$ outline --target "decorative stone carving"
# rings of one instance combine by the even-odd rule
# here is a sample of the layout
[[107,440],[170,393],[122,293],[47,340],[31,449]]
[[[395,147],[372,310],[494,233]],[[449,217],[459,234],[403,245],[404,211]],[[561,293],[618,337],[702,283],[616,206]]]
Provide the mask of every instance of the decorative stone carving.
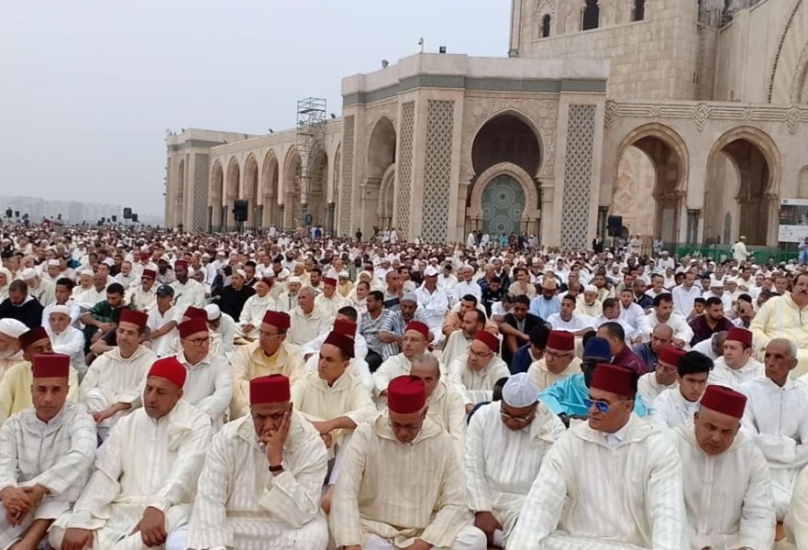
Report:
[[586,247],[592,183],[596,105],[570,105],[569,110],[567,152],[566,157],[561,228],[561,247],[567,249],[580,249]]
[[429,100],[427,110],[427,128],[422,227],[421,238],[426,243],[445,243],[447,238],[449,213],[449,199],[451,179],[451,164],[452,140],[454,129],[454,101],[439,101]]

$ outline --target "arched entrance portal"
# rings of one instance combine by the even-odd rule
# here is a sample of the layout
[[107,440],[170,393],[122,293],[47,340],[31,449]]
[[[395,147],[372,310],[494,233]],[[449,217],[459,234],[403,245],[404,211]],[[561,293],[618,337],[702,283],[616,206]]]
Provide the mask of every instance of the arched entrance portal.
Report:
[[664,242],[673,243],[684,240],[682,223],[688,164],[688,155],[686,147],[679,135],[669,128],[658,124],[652,124],[637,129],[629,134],[618,149],[620,159],[612,197],[611,214],[621,216],[629,234],[652,238],[661,237]]
[[260,210],[258,207],[258,185],[259,181],[258,174],[258,165],[255,156],[251,154],[248,158],[245,166],[244,179],[244,188],[242,192],[242,197],[248,201],[248,219],[244,226],[246,228],[256,228],[260,227]]
[[279,199],[279,167],[277,158],[273,150],[266,154],[264,161],[262,175],[263,204],[262,213],[263,219],[262,223],[263,227],[269,227],[273,225],[277,227],[281,226],[280,214],[278,201]]
[[[367,153],[366,177],[364,183],[362,195],[362,220],[359,226],[365,234],[372,234],[371,230],[374,226],[384,229],[384,223],[379,214],[385,210],[380,206],[383,178],[395,161],[397,138],[395,128],[391,120],[382,116],[376,124],[370,138]],[[389,185],[395,188],[395,176]],[[396,196],[393,192],[390,196]]]
[[[728,132],[717,141],[708,158],[708,179],[705,187],[704,240],[720,238],[723,244],[732,243],[743,234],[748,245],[775,245],[777,240],[775,221],[778,205],[780,165],[778,152],[772,140],[765,133],[753,128],[740,128]],[[726,219],[732,220],[729,232],[723,223]]]
[[503,174],[494,178],[485,187],[482,194],[483,214],[482,230],[493,238],[500,235],[521,234],[521,222],[525,208],[525,195],[518,181],[510,175]]
[[209,206],[209,229],[212,231],[218,231],[222,225],[223,215],[224,179],[223,169],[220,162],[217,161],[214,165],[211,183]]
[[223,214],[225,221],[223,224],[223,231],[232,230],[237,227],[233,211],[235,204],[235,200],[237,200],[239,195],[240,177],[240,167],[236,158],[232,158],[228,167],[226,186],[226,209]]

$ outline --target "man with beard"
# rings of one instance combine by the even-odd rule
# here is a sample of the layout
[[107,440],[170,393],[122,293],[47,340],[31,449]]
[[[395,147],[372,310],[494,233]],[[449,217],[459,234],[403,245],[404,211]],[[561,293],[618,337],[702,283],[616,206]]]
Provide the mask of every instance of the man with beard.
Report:
[[188,262],[184,260],[176,260],[174,267],[174,272],[176,276],[176,281],[170,283],[175,292],[175,305],[179,310],[183,311],[189,306],[201,308],[206,304],[205,296],[205,290],[204,286],[195,280],[189,278],[188,266]]

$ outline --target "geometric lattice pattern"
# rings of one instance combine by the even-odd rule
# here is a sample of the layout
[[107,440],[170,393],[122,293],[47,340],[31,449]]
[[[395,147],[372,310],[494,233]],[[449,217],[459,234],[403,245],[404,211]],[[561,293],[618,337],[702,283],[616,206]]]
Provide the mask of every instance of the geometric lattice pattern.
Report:
[[562,249],[581,249],[586,247],[592,178],[596,105],[570,105],[567,133],[566,157],[560,242]]
[[428,105],[424,188],[423,213],[421,235],[422,240],[428,243],[445,243],[447,238],[450,187],[451,181],[451,159],[454,124],[454,101],[437,101],[429,100]]
[[354,136],[355,116],[346,116],[343,122],[342,167],[342,186],[339,199],[340,200],[339,236],[348,236],[351,231],[352,209],[352,186],[353,180]]
[[193,202],[192,227],[185,229],[202,232],[208,230],[208,219],[209,155],[196,153],[195,160],[193,186]]
[[[396,224],[407,234],[409,233],[411,188],[412,182],[413,147],[415,102],[402,103],[402,114],[400,131],[401,137],[398,166],[399,179],[397,187],[397,201]],[[399,234],[399,238],[405,237]]]
[[487,184],[483,191],[481,203],[483,207],[483,231],[494,237],[520,233],[521,221],[525,205],[525,195],[521,186],[511,175],[499,175]]

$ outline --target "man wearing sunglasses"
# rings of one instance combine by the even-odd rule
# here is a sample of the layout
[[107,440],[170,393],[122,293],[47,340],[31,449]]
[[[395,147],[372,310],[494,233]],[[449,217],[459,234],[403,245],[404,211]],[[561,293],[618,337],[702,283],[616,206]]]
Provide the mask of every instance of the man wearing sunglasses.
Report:
[[517,520],[529,488],[540,470],[543,458],[549,449],[565,432],[562,422],[545,406],[538,401],[539,388],[527,373],[519,373],[509,378],[502,389],[502,401],[494,402],[480,409],[471,419],[466,440],[465,475],[469,498],[469,505],[475,515],[475,526],[486,534],[489,546],[504,548]]
[[751,434],[739,432],[747,401],[744,395],[723,386],[711,385],[705,391],[693,423],[682,424],[672,431],[674,443],[682,460],[684,493],[688,522],[691,528],[690,548],[772,548],[775,536],[775,508],[771,486],[771,476],[762,452],[757,448]]
[[[569,417],[587,418],[589,407],[585,402],[589,392],[590,383],[599,363],[608,363],[611,359],[611,353],[608,340],[597,337],[591,337],[585,345],[581,367],[582,373],[571,375],[553,384],[546,390],[540,394],[541,401],[554,413],[561,416],[562,421],[568,422]],[[649,413],[641,400],[637,399],[634,403],[635,411],[638,416],[645,416]]]
[[626,367],[600,363],[595,370],[586,400],[589,407],[589,421],[574,426],[550,448],[526,499],[517,524],[509,541],[509,549],[576,549],[599,550],[629,548],[676,550],[686,547],[687,526],[682,491],[682,467],[676,448],[664,432],[633,414],[637,388],[637,374]]

